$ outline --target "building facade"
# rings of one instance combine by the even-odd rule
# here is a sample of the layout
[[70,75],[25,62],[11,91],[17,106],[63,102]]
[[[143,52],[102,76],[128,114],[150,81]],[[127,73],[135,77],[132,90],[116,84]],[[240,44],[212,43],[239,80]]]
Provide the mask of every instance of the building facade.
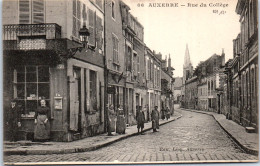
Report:
[[227,92],[229,104],[229,110],[227,111],[230,116],[230,118],[246,127],[249,126],[253,127],[257,129],[258,127],[258,87],[258,39],[257,4],[257,0],[251,0],[247,1],[243,0],[238,0],[236,8],[236,13],[240,15],[240,23],[241,31],[237,38],[233,40],[233,59],[226,64],[227,84]]
[[174,77],[174,103],[176,104],[180,104],[181,100],[181,94],[182,94],[181,90],[183,81],[181,80],[184,78],[180,77]]
[[200,62],[198,66],[196,68],[194,72],[194,75],[196,75],[198,79],[198,109],[216,112],[220,112],[221,105],[223,108],[223,100],[222,100],[224,84],[225,80],[224,68],[225,64],[225,55],[224,50],[223,50],[221,55],[214,54],[209,58],[205,61]]
[[184,108],[197,109],[198,99],[198,91],[197,80],[197,76],[193,76],[193,77],[187,80],[186,79],[185,86],[185,93]]
[[161,63],[159,59],[155,56],[155,52],[151,51],[148,47],[145,47],[145,59],[146,73],[147,91],[148,107],[150,112],[149,115],[151,115],[151,112],[154,108],[154,106],[158,106],[158,109],[160,112],[161,108],[161,101],[160,103],[161,95]]
[[107,83],[106,99],[105,104],[107,106],[113,105],[115,112],[117,112],[118,108],[121,107],[125,109],[127,107],[125,104],[125,99],[126,92],[125,85],[126,81],[125,64],[125,43],[123,33],[122,22],[121,9],[121,5],[119,0],[108,0],[105,4],[105,55],[106,53],[105,60],[106,67],[104,80],[105,79]]
[[162,56],[160,53],[155,55],[161,60],[161,108],[165,110],[168,107],[172,114],[174,110],[174,83],[173,72],[174,68],[171,67],[171,59],[169,54],[168,62],[167,60],[167,56],[165,60],[162,60]]
[[[76,0],[52,1],[19,0],[15,1],[3,1],[5,19],[3,19],[4,71],[4,111],[8,111],[8,104],[11,99],[18,99],[18,104],[22,111],[22,125],[19,136],[24,135],[25,139],[32,139],[34,118],[35,111],[39,105],[39,101],[43,98],[47,100],[47,104],[50,108],[49,117],[51,125],[51,139],[61,141],[70,141],[98,134],[104,132],[104,60],[104,46],[103,42],[104,36],[104,20],[103,5],[102,1]],[[91,33],[88,39],[88,45],[80,51],[76,48],[82,47],[79,37],[79,30],[85,24]]]

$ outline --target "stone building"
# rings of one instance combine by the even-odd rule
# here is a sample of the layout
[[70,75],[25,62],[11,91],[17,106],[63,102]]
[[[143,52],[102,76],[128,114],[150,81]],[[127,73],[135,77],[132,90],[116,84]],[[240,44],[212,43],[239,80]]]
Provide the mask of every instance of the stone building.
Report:
[[[102,1],[76,0],[51,1],[43,0],[18,0],[16,1],[3,1],[3,15],[5,16],[2,21],[3,25],[3,45],[4,50],[3,55],[4,71],[4,90],[3,94],[4,102],[4,112],[8,111],[11,99],[18,99],[18,104],[22,111],[22,126],[19,135],[24,137],[20,139],[33,139],[34,117],[35,111],[39,105],[39,101],[43,98],[47,100],[47,105],[50,107],[49,118],[51,126],[51,140],[64,141],[71,141],[98,134],[104,132],[104,41],[104,20],[103,5]],[[80,41],[79,31],[85,24],[90,33],[87,45],[83,46]]]
[[170,110],[172,114],[174,110],[174,83],[173,72],[174,68],[171,67],[171,59],[169,54],[168,62],[167,60],[167,56],[165,60],[162,60],[162,56],[160,53],[155,55],[161,60],[161,108],[165,109],[168,107]]
[[161,108],[161,101],[160,103],[161,95],[161,61],[155,56],[155,52],[151,51],[148,47],[145,47],[145,60],[146,74],[147,92],[147,96],[146,96],[148,101],[147,103],[149,107],[150,114],[151,116],[151,112],[153,108],[154,110],[154,106],[158,106],[158,109],[160,112]]
[[248,1],[244,0],[238,0],[236,8],[236,13],[240,15],[240,19],[241,31],[237,38],[233,40],[233,59],[226,65],[227,83],[227,90],[229,105],[229,110],[227,111],[230,117],[230,118],[246,127],[250,126],[251,127],[258,128],[258,91],[259,93],[258,80],[258,38],[257,5],[257,0],[251,0]]
[[174,103],[176,104],[180,104],[181,100],[181,93],[182,95],[181,89],[183,84],[181,83],[183,83],[182,79],[184,78],[180,77],[174,77]]
[[197,80],[197,76],[194,76],[189,79],[185,81],[185,95],[184,104],[184,108],[197,109],[198,97],[198,91]]
[[224,75],[225,55],[224,50],[223,50],[221,55],[214,54],[209,58],[205,61],[199,63],[194,72],[195,73],[193,74],[197,76],[198,84],[198,109],[211,111],[218,112],[219,112],[222,104],[223,107],[223,101],[221,100],[223,92],[223,88],[225,80],[224,79],[225,73]]
[[126,110],[127,105],[125,105],[125,100],[126,92],[125,85],[126,81],[125,60],[125,45],[123,33],[122,23],[121,8],[119,0],[107,0],[105,4],[105,43],[106,41],[105,48],[105,52],[106,54],[105,59],[106,67],[107,71],[105,71],[105,78],[107,82],[107,93],[105,105],[113,105],[115,110],[116,111],[120,105]]
[[136,123],[136,108],[140,106],[144,107],[147,104],[146,97],[145,65],[144,56],[145,49],[145,45],[143,41],[144,34],[143,30],[144,30],[143,26],[140,23],[130,12],[130,7],[122,1],[120,1],[120,8],[122,19],[122,27],[124,39],[124,47],[125,55],[124,62],[126,79],[125,84],[125,113],[128,125],[132,125]]

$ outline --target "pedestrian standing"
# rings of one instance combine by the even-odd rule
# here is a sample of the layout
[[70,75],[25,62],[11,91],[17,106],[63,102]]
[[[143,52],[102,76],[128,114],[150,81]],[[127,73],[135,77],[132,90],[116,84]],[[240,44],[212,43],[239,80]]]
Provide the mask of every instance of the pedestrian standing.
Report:
[[167,120],[170,119],[170,111],[168,107],[166,109],[166,118]]
[[159,115],[158,106],[155,106],[153,110],[152,111],[151,116],[152,124],[153,132],[157,132],[156,128],[157,129],[159,129]]
[[21,126],[21,121],[20,123],[21,118],[21,114],[20,110],[17,105],[17,101],[16,100],[12,100],[11,103],[10,109],[7,113],[7,120],[6,124],[7,123],[10,139],[10,141],[17,141],[18,131],[18,130]]
[[115,114],[113,105],[112,104],[108,106],[108,135],[111,136],[112,136],[112,133],[111,133],[113,129],[112,130],[113,125],[115,125],[114,121],[115,117]]
[[161,112],[161,117],[163,121],[165,118],[165,111],[164,107],[162,107]]
[[137,119],[136,117],[137,121],[137,125],[138,133],[138,135],[141,128],[141,133],[143,136],[143,131],[145,119],[145,117],[144,113],[142,109],[142,106],[139,106],[139,109],[137,113]]
[[147,115],[147,120],[149,123],[150,119],[150,116],[149,107],[147,103],[146,107]]
[[50,139],[50,123],[48,117],[48,113],[49,115],[50,111],[49,107],[46,106],[46,100],[42,99],[41,101],[40,99],[40,107],[38,107],[36,112],[35,115],[35,126],[34,135],[34,139],[40,141],[46,141]]
[[116,127],[116,133],[123,134],[125,134],[126,124],[124,113],[124,110],[122,105],[119,105],[117,112],[117,116]]

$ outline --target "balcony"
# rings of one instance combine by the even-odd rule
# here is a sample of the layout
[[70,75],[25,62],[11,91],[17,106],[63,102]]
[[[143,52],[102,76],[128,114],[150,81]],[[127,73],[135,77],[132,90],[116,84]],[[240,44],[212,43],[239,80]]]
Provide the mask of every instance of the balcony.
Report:
[[50,40],[61,39],[61,28],[59,25],[55,24],[21,24],[19,25],[4,25],[3,28],[3,42],[4,50],[40,50],[47,49],[48,44]]
[[57,39],[61,38],[61,26],[58,25],[54,23],[48,23],[46,24],[17,24],[3,25],[3,40],[16,40],[20,38],[18,37],[32,37],[45,36],[45,39]]

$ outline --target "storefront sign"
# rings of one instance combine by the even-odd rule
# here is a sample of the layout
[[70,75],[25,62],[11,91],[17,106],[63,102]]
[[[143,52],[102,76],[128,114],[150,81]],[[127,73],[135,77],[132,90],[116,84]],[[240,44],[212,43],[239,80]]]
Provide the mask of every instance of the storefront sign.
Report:
[[115,87],[113,86],[111,86],[107,88],[107,93],[110,94],[115,94]]

